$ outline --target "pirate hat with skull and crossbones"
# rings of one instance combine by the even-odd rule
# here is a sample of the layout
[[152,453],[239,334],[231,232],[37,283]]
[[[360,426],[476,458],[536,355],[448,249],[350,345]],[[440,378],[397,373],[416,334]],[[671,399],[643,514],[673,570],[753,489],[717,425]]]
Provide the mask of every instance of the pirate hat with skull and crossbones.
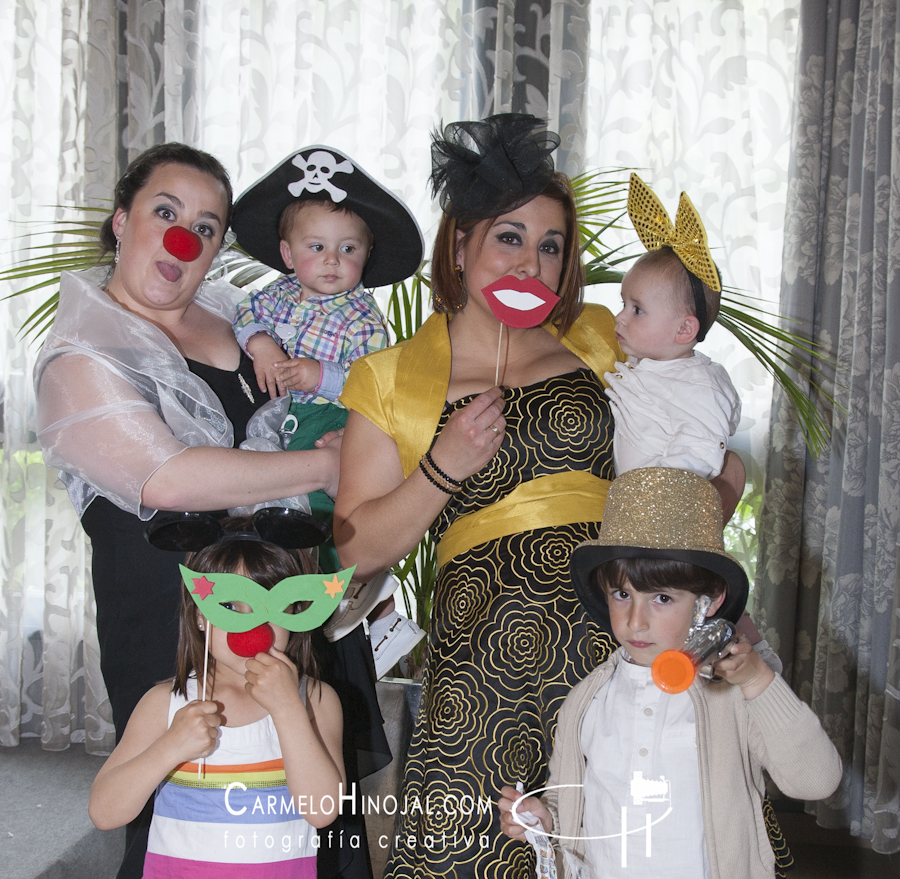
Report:
[[362,275],[362,282],[367,287],[384,286],[404,280],[417,270],[422,260],[424,244],[417,222],[409,209],[400,199],[371,177],[351,159],[333,147],[313,145],[293,153],[244,192],[235,203],[232,225],[239,244],[253,257],[283,273],[290,272],[280,254],[279,220],[284,209],[294,201],[327,196],[336,204],[352,211],[365,221],[373,235],[374,244]]

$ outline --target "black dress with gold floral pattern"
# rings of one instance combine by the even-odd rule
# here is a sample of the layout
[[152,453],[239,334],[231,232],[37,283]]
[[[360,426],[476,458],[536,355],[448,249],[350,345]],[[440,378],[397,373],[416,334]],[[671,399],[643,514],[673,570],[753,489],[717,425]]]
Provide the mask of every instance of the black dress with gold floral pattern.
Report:
[[[598,537],[599,521],[529,530],[486,543],[455,557],[441,568],[437,581],[422,699],[405,770],[405,782],[387,872],[387,877],[529,877],[535,875],[532,848],[501,835],[495,802],[503,785],[521,782],[528,791],[545,783],[559,710],[568,692],[612,651],[612,638],[588,620],[573,591],[568,571],[571,551],[582,541]],[[447,505],[432,527],[432,535],[439,541],[454,519],[496,503],[523,482],[578,469],[611,480],[613,419],[600,383],[589,370],[583,369],[527,387],[505,391],[506,434],[499,452]],[[453,411],[467,405],[469,397],[446,406],[437,432]]]

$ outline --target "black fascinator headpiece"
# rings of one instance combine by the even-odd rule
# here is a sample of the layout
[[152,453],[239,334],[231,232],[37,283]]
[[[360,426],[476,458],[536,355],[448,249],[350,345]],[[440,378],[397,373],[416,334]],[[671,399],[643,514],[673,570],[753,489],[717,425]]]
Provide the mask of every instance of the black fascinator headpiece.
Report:
[[509,113],[491,116],[484,120],[455,122],[444,127],[443,133],[435,132],[432,138],[432,189],[445,213],[460,221],[471,221],[495,217],[516,209],[541,193],[549,183],[554,172],[554,164],[550,155],[560,144],[559,136],[546,128],[545,122],[531,115]]

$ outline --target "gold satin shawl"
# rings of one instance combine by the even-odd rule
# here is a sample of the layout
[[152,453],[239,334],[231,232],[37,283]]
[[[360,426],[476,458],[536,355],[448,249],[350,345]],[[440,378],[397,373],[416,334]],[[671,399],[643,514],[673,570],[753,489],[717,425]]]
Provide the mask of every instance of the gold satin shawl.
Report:
[[[410,476],[431,444],[447,398],[451,363],[448,315],[432,314],[410,340],[355,361],[340,401],[349,409],[356,409],[396,441],[405,478]],[[490,540],[531,529],[600,519],[609,483],[582,470],[545,476],[521,485],[494,505],[460,517],[450,526],[438,545],[438,561],[441,565],[458,554]],[[605,385],[603,377],[623,355],[614,340],[614,318],[605,307],[588,304],[561,342],[594,372]],[[558,338],[558,329],[545,322],[544,328]]]

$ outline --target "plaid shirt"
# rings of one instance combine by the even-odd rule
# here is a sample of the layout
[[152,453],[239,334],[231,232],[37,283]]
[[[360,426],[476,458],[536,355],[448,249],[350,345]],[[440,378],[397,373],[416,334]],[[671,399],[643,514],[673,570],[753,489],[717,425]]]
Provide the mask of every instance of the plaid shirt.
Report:
[[317,393],[291,391],[294,402],[335,402],[341,392],[352,361],[368,353],[387,347],[388,338],[385,320],[373,296],[361,284],[350,290],[334,296],[313,296],[305,300],[300,299],[301,286],[294,274],[284,276],[244,299],[239,305],[233,323],[237,340],[244,350],[250,337],[260,332],[266,332],[284,349],[290,358],[307,357],[319,361],[323,369],[321,382]]

